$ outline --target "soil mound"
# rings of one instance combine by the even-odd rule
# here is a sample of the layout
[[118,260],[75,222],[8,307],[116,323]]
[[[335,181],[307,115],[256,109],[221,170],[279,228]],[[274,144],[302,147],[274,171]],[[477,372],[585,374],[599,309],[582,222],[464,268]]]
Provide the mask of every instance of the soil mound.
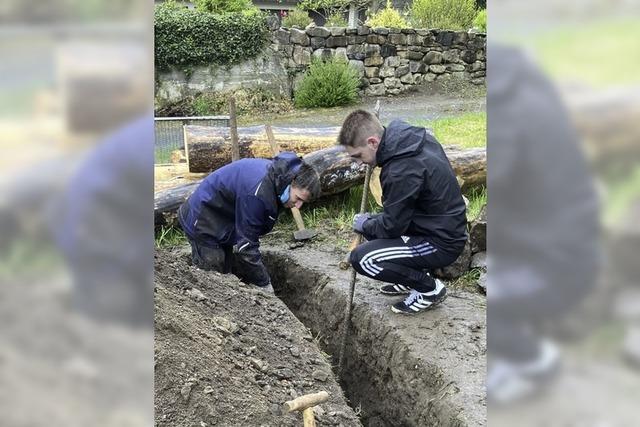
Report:
[[309,331],[278,298],[242,283],[234,276],[202,271],[190,265],[188,253],[174,249],[155,252],[155,422],[160,426],[302,426],[302,418],[299,413],[281,414],[281,407],[284,402],[299,396],[324,390],[330,393],[330,401],[315,408],[317,424],[323,426],[361,426],[357,416],[347,404],[341,389],[335,381],[326,355],[321,352]]

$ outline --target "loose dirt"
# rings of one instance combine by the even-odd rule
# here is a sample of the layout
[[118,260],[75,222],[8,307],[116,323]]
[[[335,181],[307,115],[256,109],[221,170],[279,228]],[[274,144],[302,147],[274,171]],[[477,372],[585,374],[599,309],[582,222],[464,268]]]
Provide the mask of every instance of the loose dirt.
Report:
[[279,299],[241,282],[234,276],[199,270],[189,264],[189,253],[183,249],[157,251],[155,258],[155,407],[156,426],[302,426],[301,413],[281,415],[281,405],[286,401],[305,394],[326,390],[330,393],[330,400],[316,408],[316,420],[320,426],[361,426],[354,411],[348,406],[341,390],[334,378],[326,355],[321,352],[308,329],[297,319]]

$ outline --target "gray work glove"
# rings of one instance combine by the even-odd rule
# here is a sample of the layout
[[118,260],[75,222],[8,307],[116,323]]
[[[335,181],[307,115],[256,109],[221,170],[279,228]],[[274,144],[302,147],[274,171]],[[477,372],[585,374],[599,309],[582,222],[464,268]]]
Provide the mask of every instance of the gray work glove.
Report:
[[363,234],[365,232],[364,231],[363,227],[365,222],[371,218],[371,215],[368,213],[365,213],[361,214],[357,214],[354,216],[353,223],[353,230],[359,233]]

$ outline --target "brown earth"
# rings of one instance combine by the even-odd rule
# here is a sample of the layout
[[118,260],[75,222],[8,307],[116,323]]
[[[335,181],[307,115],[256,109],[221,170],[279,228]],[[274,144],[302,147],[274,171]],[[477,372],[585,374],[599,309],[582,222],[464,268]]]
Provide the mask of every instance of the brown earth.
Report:
[[281,415],[281,406],[286,401],[305,394],[326,390],[331,395],[330,400],[316,408],[316,420],[320,426],[361,426],[355,412],[348,406],[341,390],[334,378],[326,355],[321,352],[308,329],[294,317],[282,301],[240,281],[234,276],[202,271],[189,265],[189,254],[183,249],[164,249],[155,254],[155,421],[158,426],[302,426],[302,416],[298,413]]

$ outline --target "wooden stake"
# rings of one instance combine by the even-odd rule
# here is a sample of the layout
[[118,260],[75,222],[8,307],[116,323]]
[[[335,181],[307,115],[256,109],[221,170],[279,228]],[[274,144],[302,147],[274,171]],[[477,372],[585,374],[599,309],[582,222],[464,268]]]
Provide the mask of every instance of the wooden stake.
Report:
[[240,154],[238,140],[238,132],[236,112],[236,106],[235,99],[232,95],[229,99],[230,127],[230,133],[232,145],[232,161],[236,161],[240,159]]

